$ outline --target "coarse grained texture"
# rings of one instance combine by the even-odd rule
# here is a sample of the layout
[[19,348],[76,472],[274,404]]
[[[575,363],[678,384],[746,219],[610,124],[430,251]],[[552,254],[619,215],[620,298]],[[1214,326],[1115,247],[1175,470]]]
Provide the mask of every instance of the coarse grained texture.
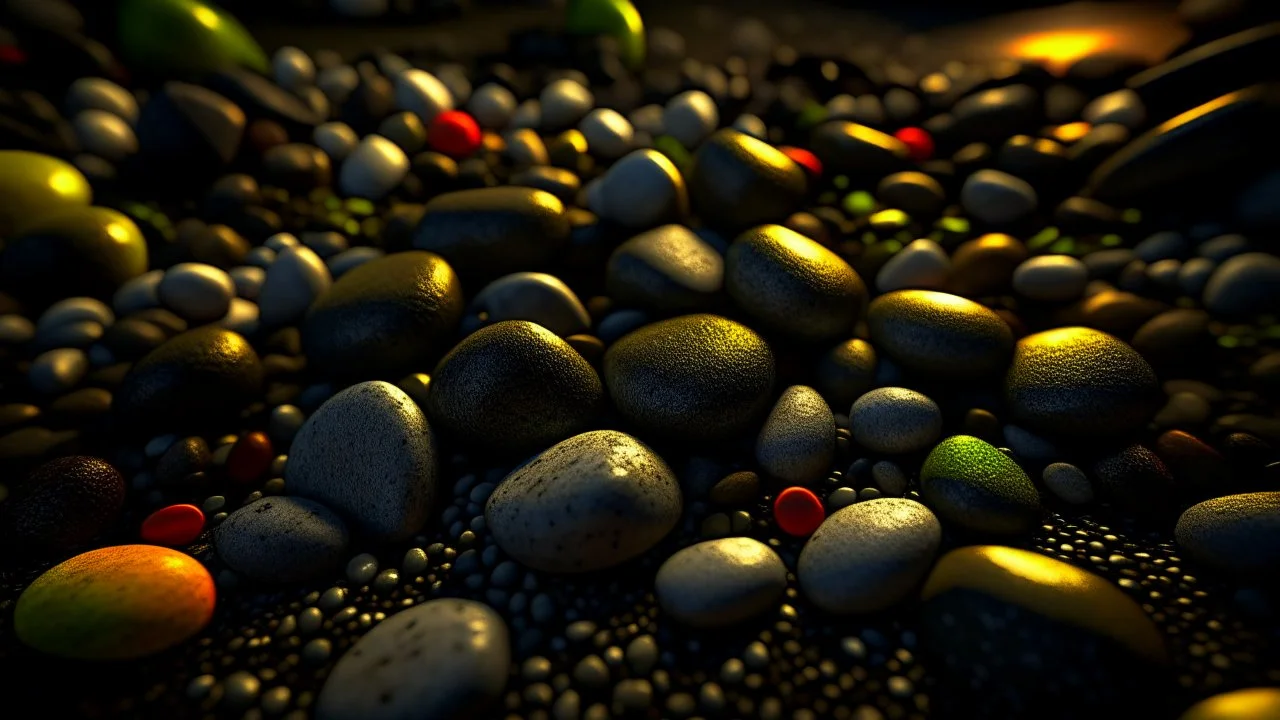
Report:
[[222,419],[237,412],[259,392],[264,378],[263,366],[250,343],[240,334],[214,326],[205,326],[178,335],[148,354],[133,367],[114,396],[112,409],[123,422],[139,428],[163,427],[169,429],[184,425],[203,425]]
[[705,314],[683,316],[647,325],[619,339],[605,352],[604,381],[620,414],[652,434],[697,439],[721,439],[753,424],[768,405],[775,378],[774,356],[766,342],[750,328],[723,317]]
[[680,517],[683,496],[674,474],[661,457],[635,438],[617,431],[601,430],[580,434],[551,447],[508,475],[488,498],[485,517],[499,545],[524,565],[549,572],[585,572],[612,567],[649,549],[674,528]]
[[885,609],[904,599],[920,582],[928,572],[942,539],[942,525],[929,509],[916,501],[897,498],[877,498],[845,507],[829,516],[806,543],[798,559],[797,574],[801,587],[808,598],[827,611],[839,613],[873,612]]
[[1018,342],[1004,383],[1004,399],[1012,420],[1035,431],[1068,436],[1116,436],[1135,431],[1148,421],[1158,405],[1160,392],[1155,372],[1139,354],[1116,337],[1084,327],[1069,327],[1046,331],[1025,337]]
[[700,145],[694,156],[688,182],[690,197],[695,211],[713,226],[731,229],[740,229],[767,222],[780,222],[798,207],[806,192],[806,179],[802,168],[774,146],[733,129],[725,128],[716,132]]
[[1020,466],[992,445],[972,436],[956,435],[945,439],[930,452],[920,471],[921,493],[926,503],[944,519],[958,527],[978,533],[1017,534],[1030,530],[1040,518],[1041,508],[1037,490]]
[[1178,520],[1175,536],[1179,546],[1197,560],[1216,569],[1243,575],[1259,575],[1274,571],[1280,564],[1280,492],[1271,491],[1224,496],[1199,503],[1186,510]]
[[434,253],[409,251],[369,261],[347,272],[313,304],[301,328],[304,350],[310,362],[318,369],[328,374],[372,378],[395,378],[408,372],[419,371],[443,349],[442,345],[461,319],[464,309],[463,293],[459,279],[447,262]]
[[989,375],[1005,369],[1014,347],[1014,337],[1007,323],[992,310],[975,302],[951,294],[927,290],[902,290],[882,295],[871,302],[866,316],[871,341],[875,348],[910,370],[940,374],[952,377]]
[[463,275],[493,277],[510,272],[536,269],[564,245],[569,236],[570,224],[562,201],[547,191],[530,188],[508,186],[458,191],[438,196],[426,204],[424,213],[414,233],[414,248],[438,253]]
[[724,259],[715,248],[684,226],[669,224],[635,236],[620,245],[610,256],[606,270],[606,281],[610,296],[619,303],[669,312],[708,309],[721,291],[724,279]]
[[437,599],[393,615],[370,630],[336,664],[317,700],[316,717],[322,720],[417,718],[425,720],[478,717],[502,691],[506,682],[511,653],[507,628],[500,615],[482,603],[458,599]]
[[757,438],[756,445],[756,459],[762,469],[773,477],[796,483],[807,483],[821,478],[829,469],[835,453],[836,443],[836,425],[832,411],[820,394],[812,388],[798,385],[787,388],[782,394],[769,415]]
[[316,500],[345,517],[354,530],[373,539],[389,541],[405,539],[421,528],[435,508],[437,465],[434,436],[423,413],[408,395],[395,386],[379,380],[352,386],[334,395],[312,414],[294,438],[284,474],[289,493]]
[[107,527],[119,513],[126,497],[125,479],[117,469],[100,458],[84,456],[69,456],[52,460],[36,468],[22,485],[22,493],[0,505],[0,540],[5,548],[36,554],[59,551],[89,540]]
[[814,241],[780,225],[763,225],[744,232],[731,244],[726,257],[725,288],[734,302],[769,330],[809,341],[836,340],[850,335],[866,304],[867,290],[861,278],[842,258]]
[[432,376],[426,411],[438,426],[466,442],[500,450],[521,451],[546,446],[586,429],[603,403],[603,389],[596,371],[572,346],[542,326],[523,320],[499,322],[478,330],[458,344],[441,361]]
[[331,510],[316,502],[302,498],[270,497],[258,500],[231,513],[215,530],[214,539],[218,557],[238,572],[256,581],[272,583],[285,583],[302,581],[339,567],[345,558],[349,539],[345,524]]

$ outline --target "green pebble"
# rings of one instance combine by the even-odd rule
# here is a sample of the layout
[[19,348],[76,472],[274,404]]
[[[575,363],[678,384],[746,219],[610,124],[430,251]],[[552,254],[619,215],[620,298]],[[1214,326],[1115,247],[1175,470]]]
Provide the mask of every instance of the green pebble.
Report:
[[233,17],[225,11],[198,0],[124,0],[120,6],[118,18],[120,46],[130,64],[163,76],[208,74],[239,66],[265,74],[269,71],[269,58],[250,33]]
[[630,69],[638,69],[644,62],[646,47],[645,33],[641,16],[630,0],[570,0],[566,17],[565,29],[574,34],[605,34],[614,37],[618,41],[621,58]]
[[91,186],[79,170],[65,161],[55,157],[27,151],[5,150],[0,152],[0,239],[21,233],[25,225],[51,211],[70,206],[88,206],[92,198]]
[[926,459],[920,474],[922,495],[926,503],[947,523],[975,533],[1009,535],[1027,533],[1039,522],[1042,511],[1037,490],[1022,468],[991,444],[972,436],[958,435],[945,439],[934,448]]
[[842,204],[845,210],[856,217],[866,216],[875,212],[876,206],[876,202],[871,193],[864,191],[855,191],[845,196]]

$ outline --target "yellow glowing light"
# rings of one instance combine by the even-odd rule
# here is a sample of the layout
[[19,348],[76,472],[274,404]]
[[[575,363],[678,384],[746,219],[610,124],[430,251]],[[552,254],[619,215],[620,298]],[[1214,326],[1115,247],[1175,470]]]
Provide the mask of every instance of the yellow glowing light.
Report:
[[1160,133],[1166,133],[1175,128],[1189,123],[1199,118],[1222,108],[1240,99],[1245,91],[1234,91],[1180,114],[1160,125],[1155,132]]
[[1066,124],[1057,127],[1053,132],[1054,138],[1061,142],[1068,143],[1077,141],[1084,137],[1091,129],[1092,125],[1087,122],[1080,121]]
[[75,196],[83,191],[85,182],[82,175],[70,168],[53,171],[48,177],[48,186],[60,196]]
[[1257,687],[1233,691],[1214,696],[1193,706],[1182,716],[1182,720],[1265,720],[1280,717],[1280,689],[1264,687]]
[[1073,29],[1038,33],[1020,38],[1013,42],[1009,49],[1009,54],[1020,59],[1040,61],[1056,72],[1062,71],[1078,60],[1092,54],[1111,48],[1116,42],[1115,36],[1109,32],[1096,29]]
[[195,19],[210,30],[215,30],[218,28],[220,21],[218,14],[210,8],[200,6],[193,9],[192,13]]

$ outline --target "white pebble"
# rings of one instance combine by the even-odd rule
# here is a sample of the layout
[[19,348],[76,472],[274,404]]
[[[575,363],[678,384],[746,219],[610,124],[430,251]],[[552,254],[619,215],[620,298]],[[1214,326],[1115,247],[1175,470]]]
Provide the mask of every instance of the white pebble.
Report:
[[494,83],[488,83],[474,91],[467,103],[466,109],[483,129],[500,130],[510,122],[516,110],[517,101],[514,95],[504,86]]
[[594,97],[590,90],[572,79],[562,78],[547,85],[541,93],[539,98],[541,109],[542,128],[548,130],[556,130],[576,125],[594,106]]
[[589,151],[598,157],[610,159],[620,157],[631,150],[634,136],[633,128],[626,118],[614,110],[605,108],[597,108],[587,115],[579,125],[579,129],[587,141]]
[[1045,484],[1057,497],[1070,504],[1083,504],[1093,501],[1093,490],[1090,482],[1084,472],[1076,466],[1066,463],[1053,463],[1044,468],[1042,478]]
[[158,287],[158,295],[162,303],[180,316],[195,324],[206,323],[221,319],[227,312],[235,293],[235,284],[226,272],[214,266],[200,263],[180,263],[166,271]]
[[454,98],[446,85],[433,75],[423,70],[414,68],[402,72],[396,77],[394,85],[394,98],[397,109],[414,112],[425,124],[429,124],[439,113],[454,109]]
[[267,273],[258,298],[261,321],[266,327],[279,327],[300,319],[319,296],[329,289],[332,283],[331,275],[323,260],[311,249],[303,246],[294,246],[281,251]]
[[1030,258],[1019,265],[1013,273],[1012,282],[1014,290],[1019,294],[1030,299],[1048,302],[1062,302],[1076,299],[1081,296],[1089,279],[1087,267],[1078,259],[1065,255],[1045,255]]
[[139,107],[136,99],[130,91],[107,79],[95,77],[82,77],[73,82],[67,92],[66,107],[66,115],[73,117],[86,110],[95,109],[109,112],[123,119],[132,125],[136,123],[139,115]]
[[893,256],[881,267],[876,277],[876,286],[883,293],[906,289],[940,289],[945,287],[951,271],[951,261],[945,250],[935,241],[927,239],[920,239],[912,242]]
[[368,135],[343,163],[340,174],[340,188],[345,195],[377,200],[398,186],[409,171],[409,161],[404,151],[391,141],[379,135]]
[[37,332],[43,334],[59,326],[82,321],[93,321],[105,327],[114,323],[115,317],[110,308],[100,301],[87,297],[75,297],[58,301],[45,310],[36,323]]
[[685,148],[694,149],[719,126],[719,114],[714,100],[704,92],[697,90],[690,90],[676,96],[668,102],[663,114],[663,123],[666,134],[677,139]]
[[296,92],[314,83],[316,75],[314,63],[307,53],[298,48],[290,46],[285,46],[276,51],[272,59],[272,68],[274,77],[277,84],[286,89]]
[[319,125],[313,132],[313,142],[331,158],[334,162],[339,163],[346,159],[359,143],[359,138],[353,129],[345,123],[335,121]]
[[126,120],[105,110],[91,109],[82,111],[76,115],[72,123],[77,140],[85,151],[112,162],[119,162],[138,151],[138,140],[132,128]]
[[89,366],[87,355],[82,350],[71,348],[63,348],[48,351],[36,357],[27,373],[30,387],[37,392],[48,395],[60,394],[74,388],[84,376]]

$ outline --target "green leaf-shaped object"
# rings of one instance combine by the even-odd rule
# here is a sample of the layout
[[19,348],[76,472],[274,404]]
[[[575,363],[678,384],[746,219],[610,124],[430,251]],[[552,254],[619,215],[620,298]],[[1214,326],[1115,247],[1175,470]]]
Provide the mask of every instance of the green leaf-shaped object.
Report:
[[266,74],[269,64],[267,55],[246,29],[233,17],[224,11],[199,0],[123,0],[119,12],[120,43],[124,55],[131,65],[163,77],[179,77],[206,74],[240,65]]
[[644,27],[639,13],[630,0],[570,0],[566,18],[566,28],[569,32],[579,34],[607,34],[618,40],[621,58],[629,68],[638,69],[644,61],[646,47]]

